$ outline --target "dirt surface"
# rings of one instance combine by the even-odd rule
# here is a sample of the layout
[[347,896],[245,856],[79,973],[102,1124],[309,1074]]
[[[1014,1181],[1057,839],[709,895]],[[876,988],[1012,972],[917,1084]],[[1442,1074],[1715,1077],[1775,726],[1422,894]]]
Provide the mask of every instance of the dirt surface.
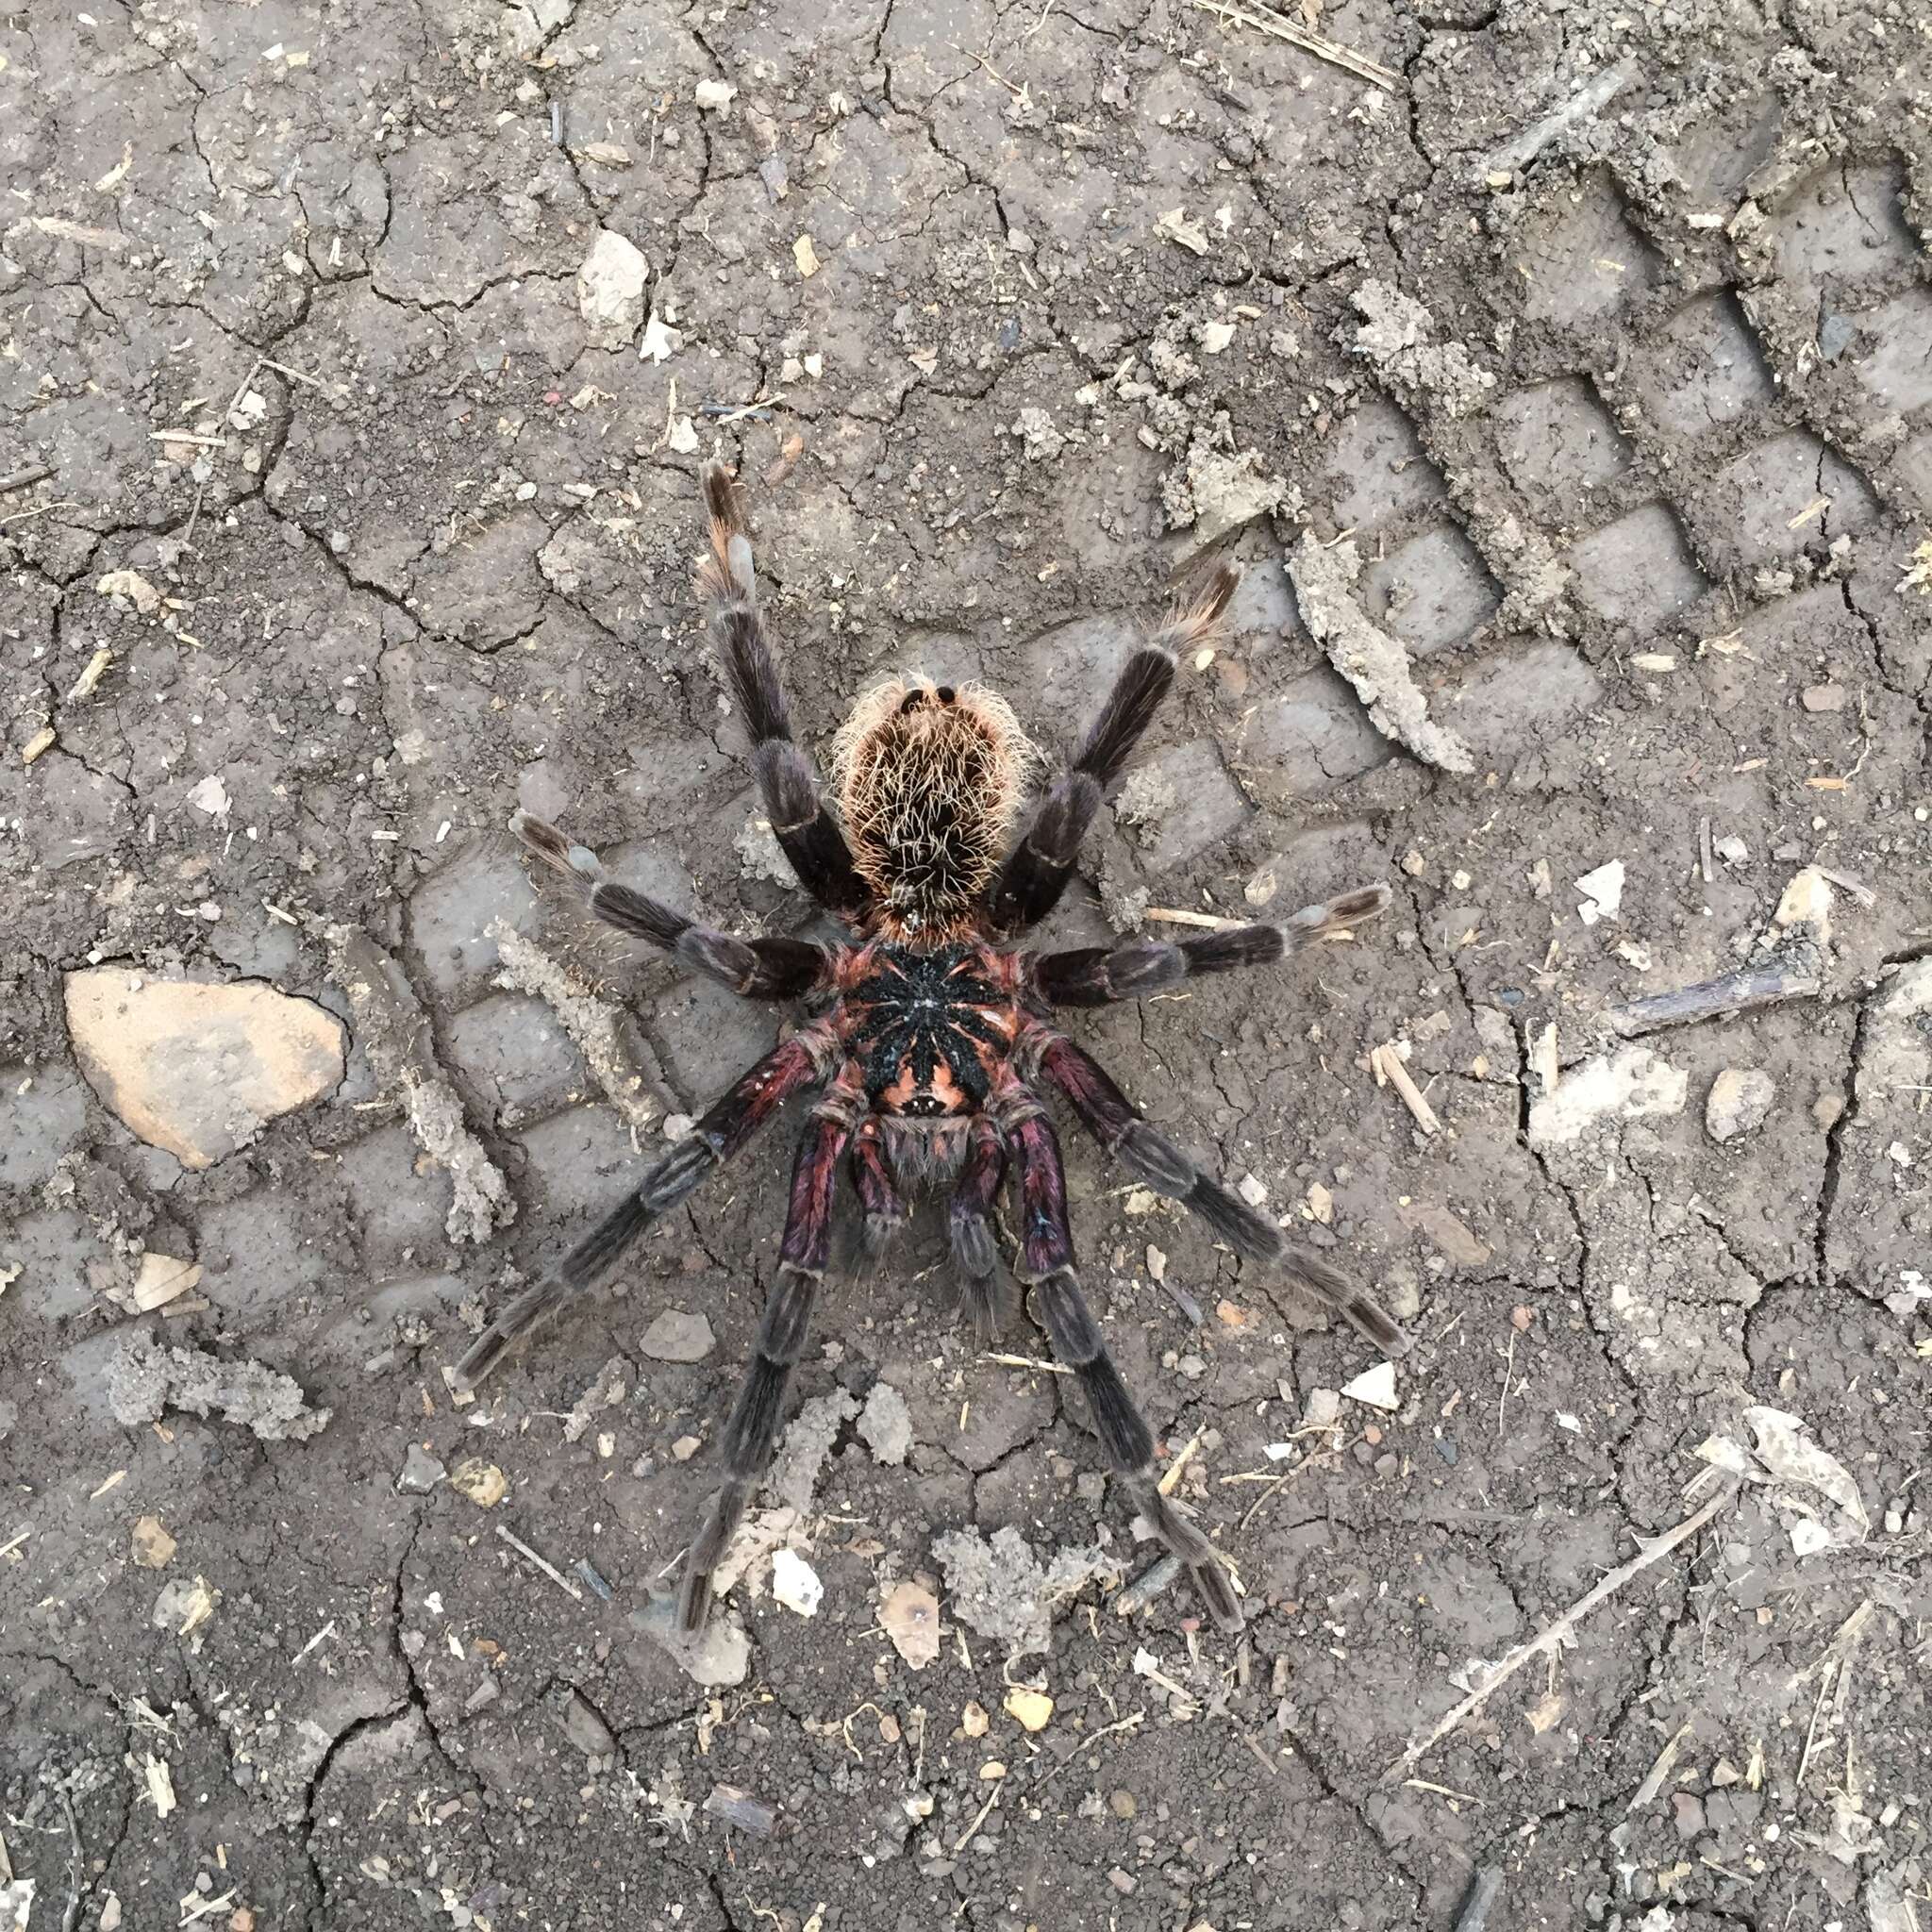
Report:
[[[1375,64],[1364,73],[1180,0],[875,0],[674,11],[624,0],[0,3],[0,1925],[681,1927],[684,1932],[1452,1927],[1479,1870],[1501,1880],[1485,1926],[1907,1932],[1928,1922],[1928,1514],[1932,581],[1932,39],[1907,0],[1324,6],[1295,16]],[[1178,1590],[1124,1599],[1150,1563],[1024,1312],[990,1361],[957,1324],[937,1225],[827,1292],[796,1430],[705,1648],[668,1648],[664,1607],[774,1257],[790,1152],[783,1124],[472,1404],[442,1375],[479,1324],[769,1040],[779,1017],[612,950],[530,885],[502,832],[518,805],[559,820],[625,878],[739,930],[805,931],[691,608],[698,461],[742,464],[801,724],[821,746],[858,690],[899,668],[994,682],[1044,746],[1063,748],[1174,568],[1215,541],[1248,565],[1227,644],[1192,663],[1048,940],[1087,941],[1169,908],[1250,917],[1387,879],[1395,912],[1350,949],[1091,1017],[1077,1029],[1158,1122],[1308,1238],[1354,1260],[1421,1339],[1389,1381],[1357,1341],[1067,1142],[1086,1274],[1191,1507],[1239,1570],[1250,1629],[1224,1641]],[[1630,1003],[1744,969],[1794,996],[1643,1032]],[[1429,1748],[1411,1751],[1500,1658],[1648,1552],[1584,1618]],[[262,987],[192,1049],[208,986]],[[129,1017],[173,985],[164,1060]],[[1370,1070],[1399,1055],[1436,1130]]]

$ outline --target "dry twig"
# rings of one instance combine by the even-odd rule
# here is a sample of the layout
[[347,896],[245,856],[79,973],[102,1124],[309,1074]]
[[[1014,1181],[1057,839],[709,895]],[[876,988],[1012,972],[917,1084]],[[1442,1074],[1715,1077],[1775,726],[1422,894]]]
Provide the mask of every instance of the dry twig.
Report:
[[1424,1133],[1432,1136],[1441,1131],[1441,1122],[1426,1098],[1411,1078],[1394,1043],[1386,1043],[1371,1051],[1371,1066],[1379,1084],[1391,1085]]
[[576,1602],[583,1603],[583,1593],[580,1588],[504,1525],[497,1524],[495,1533],[499,1539],[554,1582]]
[[1289,21],[1258,0],[1250,0],[1247,6],[1233,6],[1225,0],[1194,0],[1197,8],[1284,41],[1391,92],[1399,77],[1397,72],[1354,50]]
[[1433,1746],[1486,1704],[1490,1697],[1530,1660],[1539,1656],[1555,1656],[1560,1646],[1574,1639],[1575,1627],[1595,1608],[1703,1527],[1736,1494],[1736,1482],[1724,1485],[1701,1509],[1655,1539],[1641,1539],[1639,1555],[1607,1574],[1572,1607],[1530,1640],[1506,1655],[1478,1688],[1457,1703],[1424,1735],[1412,1740],[1400,1757],[1384,1773],[1380,1782],[1387,1784],[1407,1775]]

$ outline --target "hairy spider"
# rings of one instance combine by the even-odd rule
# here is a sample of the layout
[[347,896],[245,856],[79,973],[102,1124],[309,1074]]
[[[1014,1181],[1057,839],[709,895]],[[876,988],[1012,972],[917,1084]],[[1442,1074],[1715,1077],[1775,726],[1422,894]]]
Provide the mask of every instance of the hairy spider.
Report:
[[704,1624],[715,1571],[774,1451],[787,1389],[827,1259],[839,1166],[846,1157],[874,1253],[904,1221],[906,1190],[950,1186],[949,1230],[965,1307],[987,1337],[1001,1321],[1000,1262],[991,1216],[1001,1182],[1010,1176],[1020,1223],[1014,1274],[1030,1288],[1056,1355],[1078,1377],[1106,1458],[1225,1630],[1242,1624],[1237,1597],[1212,1545],[1156,1486],[1154,1438],[1117,1370],[1077,1282],[1060,1149],[1041,1094],[1055,1094],[1133,1175],[1197,1213],[1240,1255],[1275,1264],[1391,1355],[1408,1346],[1403,1329],[1321,1257],[1290,1241],[1148,1124],[1097,1061],[1050,1022],[1051,1009],[1138,999],[1200,974],[1274,962],[1384,910],[1388,890],[1374,886],[1306,909],[1279,924],[1255,924],[1172,943],[1152,941],[1038,954],[1010,943],[1053,909],[1072,874],[1082,837],[1173,682],[1178,654],[1213,634],[1238,579],[1224,563],[1128,658],[1072,766],[1051,784],[1017,841],[1010,839],[1031,758],[1011,709],[990,690],[894,680],[863,695],[833,747],[838,814],[824,803],[811,761],[793,741],[776,665],[756,600],[753,560],[739,493],[728,471],[704,472],[711,547],[697,586],[753,747],[752,763],[775,834],[804,889],[858,936],[850,945],[727,936],[607,877],[595,856],[527,814],[513,823],[525,846],[583,891],[591,913],[752,998],[806,1003],[809,1018],[737,1080],[546,1277],[505,1307],[458,1364],[466,1384],[485,1376],[519,1339],[596,1280],[632,1241],[743,1147],[790,1094],[815,1091],[793,1167],[779,1261],[749,1366],[723,1431],[724,1477],[684,1566],[678,1614],[687,1632]]

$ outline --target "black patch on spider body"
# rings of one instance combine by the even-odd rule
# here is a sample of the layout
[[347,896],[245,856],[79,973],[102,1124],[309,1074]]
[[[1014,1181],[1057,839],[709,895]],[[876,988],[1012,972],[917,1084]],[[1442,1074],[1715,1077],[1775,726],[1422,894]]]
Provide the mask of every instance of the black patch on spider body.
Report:
[[875,1102],[909,1069],[920,1092],[903,1106],[905,1113],[935,1114],[956,1110],[932,1091],[937,1087],[953,1086],[974,1105],[985,1102],[991,1088],[987,1059],[1004,1053],[1008,1042],[983,1010],[1005,1004],[1000,990],[974,970],[976,949],[957,943],[929,953],[890,944],[878,947],[870,973],[849,990],[845,1000],[851,1025],[849,1043],[860,1065],[868,1097]]

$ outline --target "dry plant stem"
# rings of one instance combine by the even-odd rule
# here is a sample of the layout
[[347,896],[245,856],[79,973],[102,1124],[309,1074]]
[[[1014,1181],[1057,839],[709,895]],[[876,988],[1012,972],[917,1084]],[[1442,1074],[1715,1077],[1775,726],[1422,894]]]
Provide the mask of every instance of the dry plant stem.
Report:
[[1252,922],[1201,913],[1191,909],[1149,907],[1141,916],[1146,920],[1194,926],[1208,930],[1240,930]]
[[1195,0],[1196,6],[1223,18],[1274,36],[1356,75],[1391,92],[1399,76],[1394,71],[1340,43],[1311,32],[1285,19],[1256,0],[1252,8],[1226,4],[1222,0]]
[[1372,1052],[1372,1066],[1388,1084],[1391,1085],[1424,1133],[1433,1136],[1441,1130],[1441,1122],[1426,1098],[1416,1085],[1393,1044],[1384,1044]]
[[1818,948],[1810,942],[1801,942],[1762,962],[1689,986],[1607,1009],[1605,1019],[1621,1037],[1629,1038],[1819,993],[1822,984]]
[[1489,1698],[1526,1663],[1540,1656],[1555,1656],[1559,1646],[1573,1636],[1576,1626],[1595,1608],[1703,1527],[1734,1497],[1738,1485],[1726,1484],[1699,1510],[1656,1539],[1644,1541],[1638,1556],[1608,1574],[1571,1608],[1528,1641],[1507,1654],[1480,1687],[1451,1708],[1427,1734],[1412,1740],[1401,1756],[1383,1774],[1379,1783],[1392,1783],[1410,1773],[1429,1750],[1488,1702]]
[[496,1528],[496,1536],[578,1603],[583,1601],[583,1591],[545,1558],[506,1527],[500,1524]]

